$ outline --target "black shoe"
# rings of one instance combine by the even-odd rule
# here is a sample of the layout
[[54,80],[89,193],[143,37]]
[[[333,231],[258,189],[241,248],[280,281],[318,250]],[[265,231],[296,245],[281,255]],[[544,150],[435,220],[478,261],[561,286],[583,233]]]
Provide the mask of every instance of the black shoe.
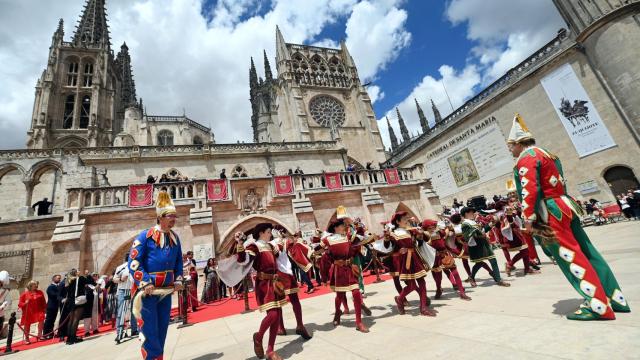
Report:
[[530,263],[530,267],[536,270],[540,270],[540,267],[537,265],[532,263],[531,265]]
[[131,337],[134,337],[139,335],[139,332],[137,331],[133,332],[132,330],[131,335]]

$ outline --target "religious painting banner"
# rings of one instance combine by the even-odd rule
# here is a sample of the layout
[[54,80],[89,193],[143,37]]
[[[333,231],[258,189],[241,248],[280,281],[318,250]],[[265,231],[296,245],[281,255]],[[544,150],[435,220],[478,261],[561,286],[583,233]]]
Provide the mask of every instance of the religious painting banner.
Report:
[[497,119],[493,116],[489,117],[461,129],[448,138],[444,139],[433,147],[424,160],[427,177],[430,177],[435,190],[442,198],[497,178],[501,176],[513,176],[513,159],[506,146],[505,138],[498,125]]
[[227,179],[215,179],[213,180],[207,180],[207,197],[208,201],[212,201],[215,202],[228,200],[228,183]]
[[287,175],[282,176],[275,176],[274,179],[275,196],[284,196],[293,194],[294,190],[293,181],[292,177]]
[[541,82],[560,120],[580,157],[584,157],[603,150],[617,146],[600,116],[594,104],[589,97],[571,65],[567,63],[543,78]]
[[151,206],[153,203],[153,184],[139,184],[137,185],[129,185],[129,198],[128,207],[140,207]]
[[342,190],[342,185],[340,177],[340,173],[336,172],[334,173],[326,173],[324,174],[326,187],[328,190],[337,191]]
[[400,181],[397,168],[387,168],[389,169],[384,169],[385,176],[387,181],[387,184],[391,185],[395,185],[400,184]]

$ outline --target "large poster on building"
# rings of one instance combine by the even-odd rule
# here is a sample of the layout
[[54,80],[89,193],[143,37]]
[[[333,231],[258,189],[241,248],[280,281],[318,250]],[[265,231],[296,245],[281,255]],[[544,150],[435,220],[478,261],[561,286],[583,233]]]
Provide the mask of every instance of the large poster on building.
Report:
[[580,158],[612,147],[616,145],[598,112],[579,80],[570,64],[566,63],[542,79],[541,82],[553,106],[576,150]]
[[431,178],[432,184],[437,194],[444,197],[455,194],[460,191],[483,183],[512,172],[513,164],[513,158],[506,148],[505,138],[498,126],[496,118],[492,116],[483,121],[464,128],[453,136],[438,144],[436,148],[427,154],[426,165],[427,175]]

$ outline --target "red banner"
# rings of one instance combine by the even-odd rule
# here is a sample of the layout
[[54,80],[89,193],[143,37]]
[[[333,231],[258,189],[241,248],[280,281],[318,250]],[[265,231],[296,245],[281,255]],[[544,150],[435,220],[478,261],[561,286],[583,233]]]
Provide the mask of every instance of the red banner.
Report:
[[284,175],[286,176],[275,176],[274,179],[275,196],[282,196],[289,195],[293,194],[294,190],[293,181],[291,176]]
[[342,185],[340,177],[340,173],[336,172],[336,173],[324,173],[326,188],[329,190],[342,190]]
[[149,206],[153,204],[153,184],[141,184],[139,185],[129,185],[129,198],[128,207],[142,207]]
[[398,174],[397,168],[387,168],[389,169],[384,169],[385,176],[388,184],[391,185],[395,185],[400,184],[400,180]]
[[228,183],[226,179],[217,179],[213,180],[207,180],[207,195],[208,201],[223,201],[228,200]]

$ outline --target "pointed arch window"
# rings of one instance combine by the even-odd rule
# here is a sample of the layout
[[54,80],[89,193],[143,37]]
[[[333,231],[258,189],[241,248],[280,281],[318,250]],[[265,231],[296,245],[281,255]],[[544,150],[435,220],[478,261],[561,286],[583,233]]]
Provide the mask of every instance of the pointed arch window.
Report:
[[193,144],[196,145],[202,145],[203,143],[203,141],[201,137],[197,135],[195,136],[194,136],[193,140]]
[[67,81],[67,86],[71,86],[75,87],[77,84],[78,74],[78,70],[79,66],[78,62],[73,61],[68,64]]
[[157,139],[157,145],[162,146],[172,146],[173,144],[173,133],[169,130],[160,130],[162,131],[158,132]]
[[63,122],[63,129],[71,129],[73,125],[73,121],[75,105],[75,95],[71,94],[66,97],[64,105]]
[[82,99],[81,108],[80,112],[79,127],[84,129],[88,128],[90,114],[91,102],[91,98],[89,95],[85,95]]
[[83,87],[91,87],[92,85],[92,79],[93,75],[94,67],[93,63],[84,63],[83,83]]

